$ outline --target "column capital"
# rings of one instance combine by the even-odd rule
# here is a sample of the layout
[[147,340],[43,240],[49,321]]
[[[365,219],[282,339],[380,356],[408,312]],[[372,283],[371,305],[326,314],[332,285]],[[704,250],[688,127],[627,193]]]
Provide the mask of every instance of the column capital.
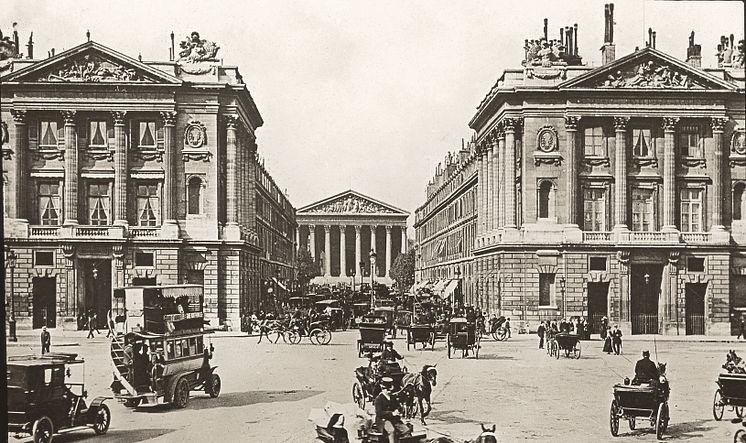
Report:
[[329,224],[325,225],[324,224],[324,229],[327,234],[331,231],[331,225],[327,225]]
[[361,225],[354,225],[355,230],[357,235],[359,235],[361,233],[362,227]]
[[111,111],[110,113],[114,122],[114,125],[119,126],[124,126],[124,122],[126,115],[126,111]]
[[392,229],[393,226],[391,225],[386,225],[385,228],[388,234],[389,233],[390,233]]
[[11,109],[11,113],[13,117],[14,123],[17,125],[26,124],[26,115],[27,115],[26,111]]
[[307,224],[306,226],[310,229],[308,230],[313,230],[315,229],[315,225],[313,224]]
[[518,131],[522,123],[522,118],[518,117],[507,117],[509,118],[504,118],[502,122],[504,126],[506,132],[510,132],[514,133]]
[[626,131],[628,125],[630,120],[630,118],[625,116],[622,116],[618,117],[614,117],[614,127],[616,132],[621,132]]
[[564,117],[566,130],[577,130],[577,127],[579,122],[581,118],[580,116],[566,115]]
[[722,133],[727,122],[727,118],[714,117],[712,118],[711,119],[711,127],[713,132],[717,132]]
[[164,126],[174,126],[175,124],[177,113],[172,111],[167,111],[165,112],[161,112],[160,115],[161,118]]
[[674,132],[679,121],[679,117],[664,117],[662,123],[662,128],[667,132]]
[[230,129],[234,130],[237,129],[238,125],[238,117],[234,115],[223,115],[223,118],[225,122],[226,128],[226,129]]
[[72,110],[69,110],[65,111],[61,111],[62,116],[64,121],[64,125],[69,126],[75,125],[75,123],[76,111]]

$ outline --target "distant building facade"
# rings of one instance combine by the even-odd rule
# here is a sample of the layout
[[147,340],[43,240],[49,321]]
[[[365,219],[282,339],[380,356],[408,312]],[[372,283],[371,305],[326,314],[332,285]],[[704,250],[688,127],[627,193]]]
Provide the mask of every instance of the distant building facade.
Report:
[[[476,171],[476,233],[471,254],[444,263],[457,269],[440,272],[452,279],[457,272],[465,285],[472,287],[465,302],[520,320],[535,328],[540,320],[576,316],[588,317],[596,328],[604,315],[628,333],[695,334],[729,334],[732,311],[746,308],[746,150],[744,146],[745,110],[743,41],[736,47],[732,38],[721,41],[718,68],[701,69],[701,49],[691,36],[685,63],[655,49],[655,33],[651,33],[646,47],[616,60],[613,39],[613,17],[607,7],[606,39],[602,48],[603,66],[593,68],[583,65],[577,47],[577,28],[566,27],[555,41],[545,36],[526,42],[524,66],[506,70],[481,103],[469,126],[475,131]],[[425,209],[418,210],[417,236],[421,252],[434,233],[424,231]],[[429,255],[423,252],[417,266],[420,279],[432,279],[427,273]],[[437,236],[460,235],[461,226],[452,224]],[[445,183],[462,173],[458,167],[440,179]],[[461,190],[449,187],[444,201]]]
[[16,57],[4,61],[0,71],[4,200],[4,238],[7,252],[17,257],[12,275],[5,279],[7,313],[13,311],[20,327],[81,327],[81,318],[95,311],[102,326],[112,303],[112,288],[129,285],[195,283],[204,286],[206,316],[214,325],[225,324],[238,328],[240,314],[260,307],[262,279],[277,269],[289,279],[293,274],[295,211],[258,160],[255,132],[264,122],[236,66],[225,66],[216,57],[218,46],[194,33],[181,43],[182,51],[164,62],[143,62],[91,41],[43,60]]
[[[352,285],[354,280],[358,285],[362,282],[370,283],[371,273],[376,282],[390,285],[392,281],[390,275],[391,265],[398,255],[407,251],[407,224],[408,212],[355,191],[349,190],[297,209],[297,219],[299,228],[297,244],[302,248],[307,248],[319,268],[319,275],[312,282],[318,284],[337,284]],[[370,252],[375,251],[375,261],[371,263]]]

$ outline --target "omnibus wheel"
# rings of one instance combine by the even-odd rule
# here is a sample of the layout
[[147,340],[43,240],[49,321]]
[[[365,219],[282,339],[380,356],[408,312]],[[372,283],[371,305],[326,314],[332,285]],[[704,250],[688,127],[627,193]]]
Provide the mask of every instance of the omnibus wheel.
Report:
[[720,421],[723,416],[725,406],[723,402],[722,394],[719,388],[715,393],[713,403],[713,407],[712,409],[713,415],[716,421]]
[[189,387],[189,383],[186,378],[182,377],[177,383],[174,394],[172,403],[175,408],[181,409],[186,407],[188,403],[190,389]]
[[221,380],[218,374],[213,373],[211,376],[212,378],[211,383],[211,387],[207,393],[208,393],[211,398],[217,398],[219,395],[221,391]]
[[51,443],[53,438],[54,432],[54,427],[52,422],[50,418],[46,416],[42,416],[35,421],[32,428],[32,434],[34,443]]
[[734,436],[734,443],[746,443],[746,430],[742,429],[739,429]]
[[609,416],[610,431],[612,435],[616,437],[618,435],[619,427],[619,409],[616,400],[613,400],[611,404]]
[[109,409],[106,404],[101,404],[96,413],[94,420],[93,426],[94,432],[98,435],[105,434],[108,430],[110,425],[111,419],[111,414]]

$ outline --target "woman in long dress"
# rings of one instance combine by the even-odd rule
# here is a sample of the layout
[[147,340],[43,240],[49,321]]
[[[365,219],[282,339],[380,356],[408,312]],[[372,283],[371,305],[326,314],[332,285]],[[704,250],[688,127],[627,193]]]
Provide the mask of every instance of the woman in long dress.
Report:
[[610,327],[609,329],[608,325],[605,330],[602,331],[602,336],[606,338],[604,338],[604,343],[603,352],[605,352],[610,355],[613,350],[612,347],[612,338],[610,333],[609,332]]

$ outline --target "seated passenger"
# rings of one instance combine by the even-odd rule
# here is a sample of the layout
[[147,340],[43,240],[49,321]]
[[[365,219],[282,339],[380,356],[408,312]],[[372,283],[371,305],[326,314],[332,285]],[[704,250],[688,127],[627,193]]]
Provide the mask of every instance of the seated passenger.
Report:
[[379,369],[381,372],[386,374],[395,371],[397,372],[401,369],[396,361],[404,358],[393,348],[393,342],[389,340],[384,340],[384,349],[380,356],[379,365]]
[[646,350],[642,352],[642,359],[638,360],[635,366],[635,377],[631,383],[640,385],[642,383],[656,382],[659,375],[658,370],[654,362],[650,361],[650,352]]

